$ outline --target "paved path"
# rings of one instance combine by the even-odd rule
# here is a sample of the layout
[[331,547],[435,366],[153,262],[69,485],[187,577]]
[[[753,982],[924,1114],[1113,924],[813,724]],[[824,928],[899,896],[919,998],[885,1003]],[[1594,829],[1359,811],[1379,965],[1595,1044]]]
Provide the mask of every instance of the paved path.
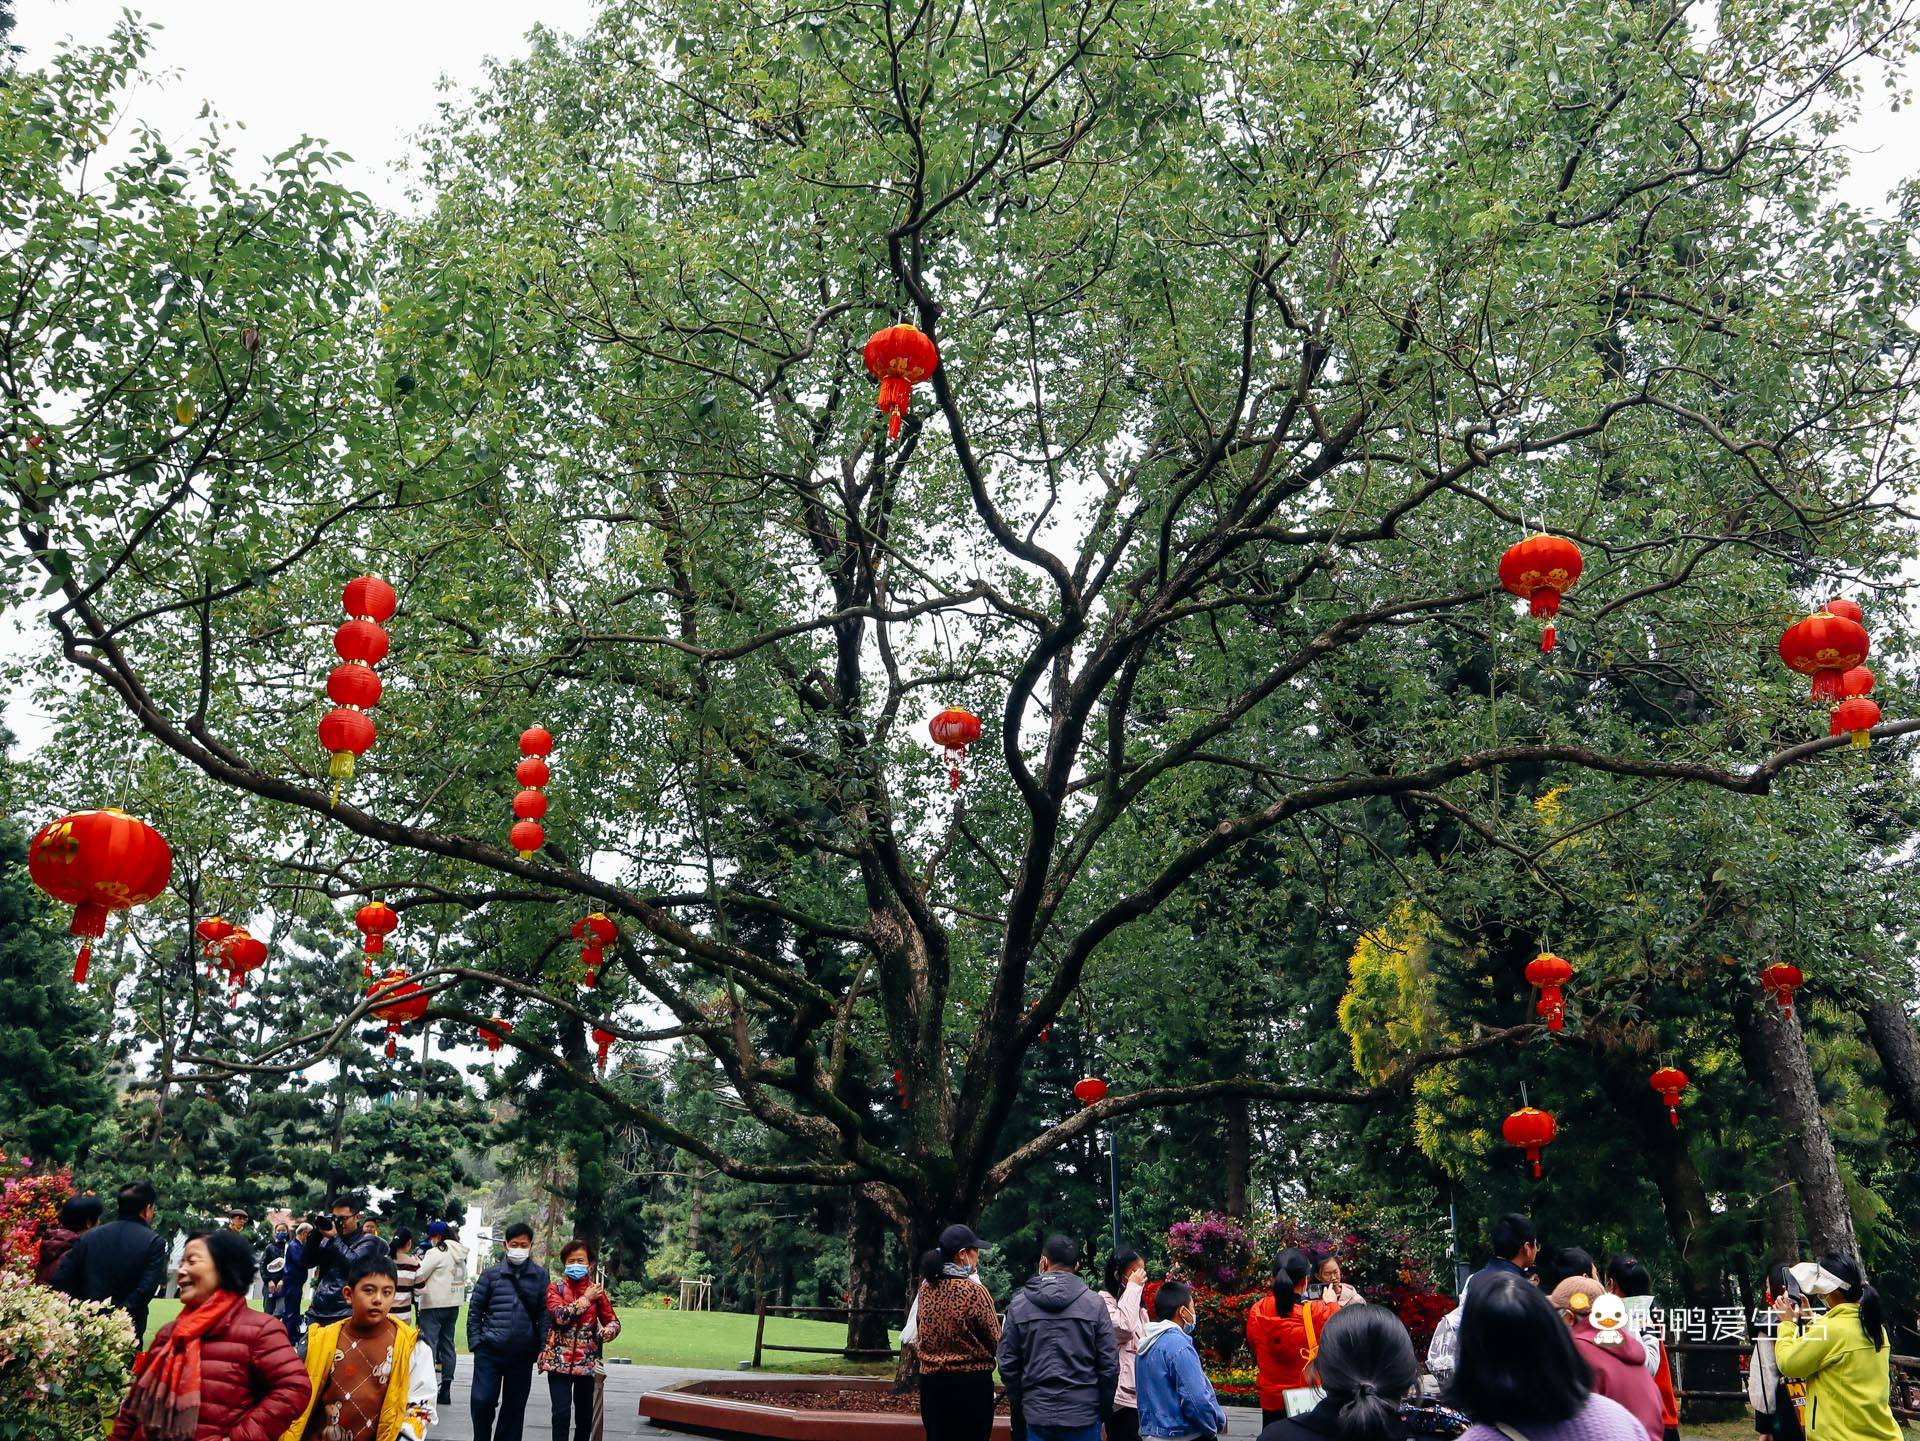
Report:
[[[685,1436],[641,1421],[637,1410],[644,1392],[679,1381],[701,1378],[743,1378],[739,1371],[710,1371],[617,1364],[609,1366],[605,1391],[606,1422],[603,1441],[632,1441],[632,1437],[663,1441],[670,1436]],[[467,1400],[470,1358],[462,1355],[453,1391],[453,1405],[441,1408],[441,1423],[430,1431],[429,1441],[474,1441]],[[523,1441],[551,1441],[551,1418],[545,1378],[536,1374],[526,1413]],[[1228,1437],[1235,1441],[1249,1441],[1260,1433],[1259,1412],[1231,1406],[1225,1411],[1229,1419]]]

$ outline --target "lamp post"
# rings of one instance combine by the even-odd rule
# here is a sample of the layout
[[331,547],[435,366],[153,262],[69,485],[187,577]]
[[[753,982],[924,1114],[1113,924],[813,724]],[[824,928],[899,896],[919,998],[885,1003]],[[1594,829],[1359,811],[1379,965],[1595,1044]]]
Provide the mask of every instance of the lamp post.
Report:
[[[1108,1126],[1108,1135],[1111,1238],[1113,1252],[1117,1252],[1120,1244],[1118,1176],[1117,1161],[1117,1128]],[[1095,1104],[1105,1097],[1108,1091],[1107,1082],[1097,1077],[1088,1076],[1078,1081],[1073,1088],[1073,1093],[1086,1107]]]

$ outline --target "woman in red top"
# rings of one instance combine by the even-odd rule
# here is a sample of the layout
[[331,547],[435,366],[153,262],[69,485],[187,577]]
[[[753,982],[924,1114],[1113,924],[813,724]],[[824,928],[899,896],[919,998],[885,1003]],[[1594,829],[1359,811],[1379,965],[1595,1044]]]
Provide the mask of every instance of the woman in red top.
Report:
[[249,1308],[244,1300],[256,1273],[251,1249],[239,1233],[223,1230],[189,1239],[175,1276],[183,1312],[159,1330],[152,1345],[136,1359],[132,1385],[115,1422],[112,1441],[273,1441],[306,1410],[312,1391],[306,1368],[292,1348],[280,1319]]
[[548,1285],[547,1308],[552,1323],[538,1366],[548,1376],[554,1441],[567,1441],[569,1416],[573,1415],[576,1441],[589,1441],[594,1436],[597,1380],[604,1373],[603,1344],[618,1335],[621,1325],[603,1288],[590,1278],[595,1259],[591,1244],[576,1237],[566,1242],[561,1252],[562,1276]]
[[1258,1395],[1263,1415],[1263,1427],[1285,1417],[1285,1392],[1310,1385],[1307,1372],[1317,1352],[1319,1332],[1339,1307],[1331,1302],[1306,1300],[1305,1294],[1313,1266],[1301,1250],[1289,1248],[1276,1259],[1270,1295],[1261,1299],[1248,1313],[1245,1336],[1256,1363]]

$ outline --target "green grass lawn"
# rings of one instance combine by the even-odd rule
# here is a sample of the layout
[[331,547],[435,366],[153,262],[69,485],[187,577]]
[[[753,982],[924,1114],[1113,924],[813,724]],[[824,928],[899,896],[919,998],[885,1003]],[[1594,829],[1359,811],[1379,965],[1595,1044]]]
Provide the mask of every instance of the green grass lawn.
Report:
[[[639,1364],[707,1369],[731,1369],[752,1358],[756,1317],[722,1312],[683,1312],[653,1307],[619,1307],[622,1331],[607,1349],[609,1357]],[[844,1325],[793,1318],[768,1317],[766,1329],[767,1343],[835,1347],[845,1343]],[[892,1366],[846,1362],[837,1355],[766,1353],[764,1370],[864,1374],[890,1374]],[[150,1305],[148,1338],[180,1310],[178,1300],[160,1299]],[[464,1307],[457,1331],[460,1352],[464,1353]]]

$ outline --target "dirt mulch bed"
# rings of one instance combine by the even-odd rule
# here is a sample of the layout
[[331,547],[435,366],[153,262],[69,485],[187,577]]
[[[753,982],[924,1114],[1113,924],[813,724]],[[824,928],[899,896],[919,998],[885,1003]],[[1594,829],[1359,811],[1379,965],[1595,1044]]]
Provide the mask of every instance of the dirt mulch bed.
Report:
[[[883,1389],[853,1388],[809,1389],[762,1389],[718,1383],[711,1387],[703,1387],[697,1394],[723,1399],[808,1411],[840,1411],[864,1413],[919,1415],[918,1395],[893,1393]],[[997,1404],[998,1413],[1007,1414],[1010,1407],[1002,1395]]]

